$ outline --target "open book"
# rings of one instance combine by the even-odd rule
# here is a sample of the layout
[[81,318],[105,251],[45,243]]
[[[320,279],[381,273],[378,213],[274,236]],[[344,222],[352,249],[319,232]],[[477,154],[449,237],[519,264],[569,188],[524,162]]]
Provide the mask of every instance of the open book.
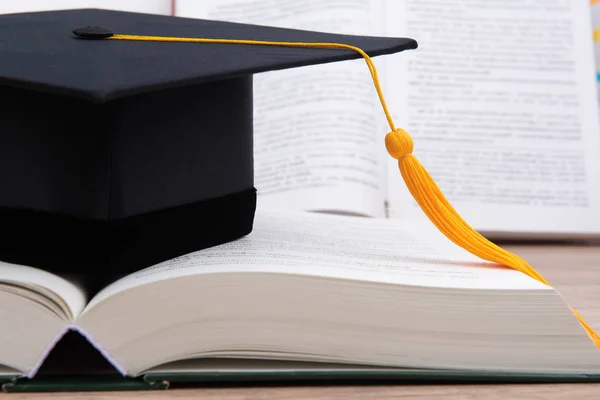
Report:
[[338,365],[429,370],[518,374],[600,374],[600,353],[557,291],[519,272],[479,260],[457,248],[435,230],[398,221],[312,213],[268,212],[258,211],[254,232],[241,240],[193,253],[156,265],[115,281],[90,299],[83,288],[63,278],[30,267],[0,263],[0,362],[6,372],[33,378],[54,346],[69,329],[81,332],[124,376],[133,377],[154,373],[206,370],[208,360],[246,359],[313,362],[322,370],[331,364]]
[[[225,0],[213,1],[175,0],[176,16],[224,20],[339,33],[413,37],[420,43],[417,50],[374,60],[381,75],[383,90],[397,124],[415,138],[415,153],[462,216],[476,229],[489,237],[560,238],[600,236],[600,139],[590,7],[589,3],[552,0],[542,2],[468,1],[366,0],[334,2],[309,1],[301,5],[291,0]],[[340,64],[258,74],[255,78],[255,175],[260,203],[276,209],[315,210],[405,219],[417,214],[415,203],[405,189],[395,161],[385,153],[383,138],[389,130],[363,60]]]

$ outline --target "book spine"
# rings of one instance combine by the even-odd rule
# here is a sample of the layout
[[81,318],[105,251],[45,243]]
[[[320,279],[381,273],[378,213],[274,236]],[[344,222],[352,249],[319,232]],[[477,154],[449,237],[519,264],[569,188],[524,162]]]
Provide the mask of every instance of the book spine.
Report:
[[125,377],[127,374],[125,370],[118,364],[98,342],[93,339],[93,337],[76,325],[67,325],[61,330],[49,344],[44,351],[32,369],[29,370],[25,375],[26,378],[33,379],[44,362],[56,345],[64,336],[69,330],[75,331],[83,336],[120,374]]
[[124,377],[128,375],[126,372],[108,353],[94,338],[78,326],[76,325],[69,325],[68,328],[80,334],[88,340],[88,341],[95,349],[99,351],[106,360]]

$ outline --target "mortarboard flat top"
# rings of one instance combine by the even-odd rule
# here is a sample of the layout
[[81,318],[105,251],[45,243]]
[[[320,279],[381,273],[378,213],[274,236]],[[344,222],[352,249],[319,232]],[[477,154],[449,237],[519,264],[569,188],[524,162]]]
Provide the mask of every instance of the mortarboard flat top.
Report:
[[417,48],[413,39],[348,36],[215,21],[113,11],[88,9],[0,15],[0,220],[0,260],[35,266],[57,272],[124,273],[202,248],[237,239],[251,231],[256,199],[253,181],[252,120],[252,74],[359,58],[358,53],[348,50],[217,44],[177,43],[79,39],[72,33],[76,28],[99,25],[116,33],[139,35],[300,42],[333,42],[358,46],[372,57]]
[[0,49],[3,61],[0,65],[0,83],[33,90],[44,90],[55,94],[76,96],[98,102],[102,102],[130,95],[174,87],[249,75],[261,72],[360,58],[356,52],[344,50],[215,44],[200,44],[115,41],[89,41],[75,40],[72,30],[86,26],[102,26],[115,32],[141,35],[308,42],[335,42],[351,44],[361,48],[372,56],[394,53],[417,47],[413,39],[366,37],[330,34],[227,22],[91,9],[0,15]]

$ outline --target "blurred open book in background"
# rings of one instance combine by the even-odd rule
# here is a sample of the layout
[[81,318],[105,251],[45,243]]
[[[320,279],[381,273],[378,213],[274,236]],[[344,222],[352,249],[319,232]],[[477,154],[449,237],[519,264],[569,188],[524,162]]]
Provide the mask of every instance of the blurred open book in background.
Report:
[[[415,139],[415,151],[455,207],[477,229],[492,237],[556,237],[597,236],[600,232],[600,144],[589,4],[559,0],[541,2],[467,1],[366,0],[329,3],[313,1],[299,5],[292,1],[244,0],[210,1],[176,0],[175,15],[353,34],[415,37],[420,49],[395,57],[385,57],[375,61],[382,75],[383,89],[398,125],[408,130]],[[256,181],[261,204],[273,208],[293,208],[361,214],[373,217],[410,218],[421,214],[405,189],[394,160],[385,153],[383,141],[387,128],[364,63],[359,60],[332,68],[313,67],[300,71],[278,71],[255,77]]]

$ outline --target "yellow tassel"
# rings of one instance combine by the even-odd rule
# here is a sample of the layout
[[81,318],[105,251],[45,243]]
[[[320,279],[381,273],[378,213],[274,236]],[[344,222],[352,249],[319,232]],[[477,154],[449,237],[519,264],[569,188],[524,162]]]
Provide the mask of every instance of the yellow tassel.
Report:
[[385,142],[388,153],[397,160],[401,174],[411,194],[426,215],[443,234],[456,244],[473,254],[485,260],[502,264],[512,267],[545,284],[550,284],[521,258],[503,249],[486,239],[472,228],[458,213],[450,204],[428,172],[413,154],[413,140],[403,129],[396,129],[386,135]]
[[[549,286],[548,282],[522,258],[494,244],[475,231],[458,213],[450,204],[428,172],[413,154],[413,140],[403,129],[396,129],[386,135],[385,142],[386,148],[391,157],[397,159],[401,174],[411,194],[425,214],[432,222],[447,238],[462,248],[484,260],[501,264],[520,271],[537,280]],[[571,309],[597,347],[600,348],[600,337],[583,319],[579,313]]]
[[[523,259],[494,244],[475,231],[459,214],[450,204],[427,171],[413,154],[413,140],[408,133],[401,129],[396,129],[384,98],[375,65],[371,58],[360,48],[346,44],[336,43],[277,42],[273,41],[241,40],[151,36],[144,36],[121,34],[116,34],[105,39],[114,40],[126,40],[193,43],[211,43],[315,48],[344,49],[356,52],[361,55],[366,62],[386,118],[392,131],[385,136],[385,143],[388,153],[397,160],[401,174],[410,192],[423,211],[436,227],[449,239],[457,245],[480,258],[492,262],[501,264],[520,271],[537,280],[549,286],[548,282]],[[572,310],[594,343],[600,348],[600,337],[583,319],[576,311]]]

